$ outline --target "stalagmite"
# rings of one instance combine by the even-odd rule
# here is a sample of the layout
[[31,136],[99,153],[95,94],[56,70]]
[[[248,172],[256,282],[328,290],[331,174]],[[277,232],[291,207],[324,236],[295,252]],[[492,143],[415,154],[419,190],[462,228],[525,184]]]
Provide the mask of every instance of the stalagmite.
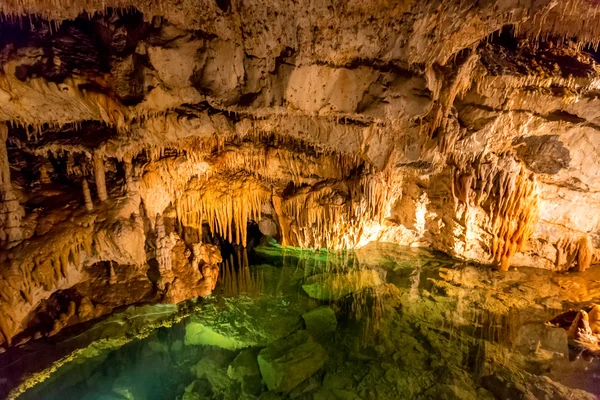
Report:
[[589,321],[589,325],[591,330],[593,334],[599,335],[600,333],[600,305],[596,304],[594,304],[588,313]]
[[82,186],[84,201],[85,207],[87,211],[92,211],[94,207],[93,204],[92,197],[90,191],[89,185],[86,178],[82,178]]
[[592,331],[590,327],[589,320],[589,316],[586,311],[580,310],[576,317],[573,321],[571,326],[568,330],[567,334],[570,338],[577,339],[581,339],[581,338],[592,334]]
[[40,168],[39,173],[40,171],[40,183],[45,184],[50,184],[51,182],[50,173],[54,172],[52,166],[49,162],[45,162]]
[[94,152],[94,175],[96,183],[97,194],[100,201],[104,201],[108,198],[107,191],[105,173],[104,158],[102,154],[98,152]]

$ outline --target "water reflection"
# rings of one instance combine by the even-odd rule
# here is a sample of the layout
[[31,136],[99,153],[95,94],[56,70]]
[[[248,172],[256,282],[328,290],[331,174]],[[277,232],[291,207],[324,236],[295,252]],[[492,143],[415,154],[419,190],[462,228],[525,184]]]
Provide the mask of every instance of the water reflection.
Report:
[[431,252],[376,243],[354,252],[314,251],[263,245],[248,253],[241,249],[224,259],[215,295],[197,304],[188,319],[102,355],[86,358],[73,369],[73,362],[25,394],[23,398],[66,399],[70,398],[185,399],[291,398],[312,399],[458,398],[463,399],[510,398],[591,399],[600,393],[597,381],[600,369],[597,359],[578,356],[569,345],[565,329],[548,326],[545,322],[564,311],[600,299],[599,271],[593,269],[580,274],[557,275],[547,271],[527,269],[502,273],[455,261]]

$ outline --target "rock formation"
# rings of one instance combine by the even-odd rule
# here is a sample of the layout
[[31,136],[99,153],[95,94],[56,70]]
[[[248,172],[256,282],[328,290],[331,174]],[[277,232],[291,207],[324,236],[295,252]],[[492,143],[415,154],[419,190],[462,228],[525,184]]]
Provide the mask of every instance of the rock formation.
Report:
[[600,357],[600,305],[596,304],[592,304],[589,308],[576,311],[572,310],[562,314],[553,319],[549,324],[555,326],[564,328],[567,332],[569,339],[573,342],[574,346],[580,348],[585,352],[596,357]]
[[[376,240],[429,248],[506,270],[512,265],[582,271],[596,262],[600,221],[599,89],[600,4],[593,0],[476,2],[472,1],[310,1],[286,2],[81,0],[76,2],[37,0],[11,0],[0,3],[0,333],[0,343],[9,344],[16,335],[40,332],[38,313],[59,296],[74,302],[76,311],[65,322],[76,323],[79,308],[94,308],[85,315],[100,315],[119,305],[148,300],[179,301],[187,297],[208,294],[214,288],[220,257],[210,241],[216,238],[245,247],[249,243],[248,224],[254,224],[284,245],[318,248],[357,248]],[[136,281],[143,289],[135,291],[118,286]],[[65,304],[50,313],[68,315]]]

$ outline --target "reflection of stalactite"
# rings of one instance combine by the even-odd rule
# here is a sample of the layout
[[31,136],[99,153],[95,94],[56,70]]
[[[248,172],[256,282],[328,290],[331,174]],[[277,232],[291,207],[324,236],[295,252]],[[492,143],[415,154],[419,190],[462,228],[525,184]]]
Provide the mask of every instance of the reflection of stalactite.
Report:
[[588,235],[584,235],[575,241],[569,238],[562,238],[556,245],[557,250],[556,267],[566,270],[570,268],[575,261],[575,272],[582,272],[589,268],[594,260],[594,248]]
[[377,333],[380,331],[382,319],[384,317],[385,291],[385,287],[380,288],[372,288],[352,294],[349,315],[358,321],[362,321],[361,328],[361,343],[363,347],[367,347],[373,344],[373,341],[378,337]]
[[409,297],[411,301],[416,301],[420,298],[419,288],[421,281],[421,276],[423,265],[421,260],[417,259],[416,262],[415,269],[411,272],[410,277],[410,282],[411,282],[410,286]]
[[242,293],[251,296],[256,296],[262,294],[263,290],[263,277],[258,275],[251,270],[248,260],[246,248],[237,248],[235,254],[235,259],[232,253],[228,259],[224,260],[223,264],[221,268],[222,276],[220,279],[223,283],[223,295],[227,297],[234,296]]
[[501,270],[507,270],[510,265],[511,258],[522,249],[524,244],[533,234],[539,211],[537,187],[534,175],[528,172],[524,166],[518,163],[511,158],[506,157],[499,160],[485,161],[480,160],[467,165],[462,163],[463,167],[455,171],[452,184],[452,192],[455,199],[467,205],[482,206],[487,212],[490,218],[489,223],[489,228],[493,236],[490,252],[495,262],[499,265]]

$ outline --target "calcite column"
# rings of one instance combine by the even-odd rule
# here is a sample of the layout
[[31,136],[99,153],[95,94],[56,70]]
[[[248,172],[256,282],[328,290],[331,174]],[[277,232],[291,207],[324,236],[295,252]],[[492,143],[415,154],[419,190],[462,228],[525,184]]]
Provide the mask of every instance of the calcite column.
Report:
[[163,219],[161,215],[157,213],[156,220],[156,225],[155,223],[157,237],[156,242],[156,257],[161,275],[172,270],[172,266],[171,251],[174,245],[174,241],[172,237],[166,235],[166,232]]
[[104,158],[97,150],[94,154],[94,171],[96,183],[97,193],[98,197],[100,201],[104,201],[108,198],[106,185],[105,174]]
[[8,127],[3,122],[0,126],[0,243],[7,247],[11,247],[15,245],[22,239],[21,220],[24,214],[24,210],[20,205],[12,187],[10,175],[10,167],[6,145],[6,141],[8,136]]
[[134,193],[138,192],[138,181],[134,178],[133,167],[132,162],[125,160],[123,166],[124,166],[125,180],[125,188],[127,193]]
[[85,207],[87,211],[92,211],[93,209],[93,203],[90,190],[89,185],[86,178],[82,178],[82,186],[84,201]]
[[108,270],[109,280],[108,278],[109,284],[111,284],[112,285],[117,283],[117,276],[115,271],[114,266],[112,262],[109,262],[109,266]]

